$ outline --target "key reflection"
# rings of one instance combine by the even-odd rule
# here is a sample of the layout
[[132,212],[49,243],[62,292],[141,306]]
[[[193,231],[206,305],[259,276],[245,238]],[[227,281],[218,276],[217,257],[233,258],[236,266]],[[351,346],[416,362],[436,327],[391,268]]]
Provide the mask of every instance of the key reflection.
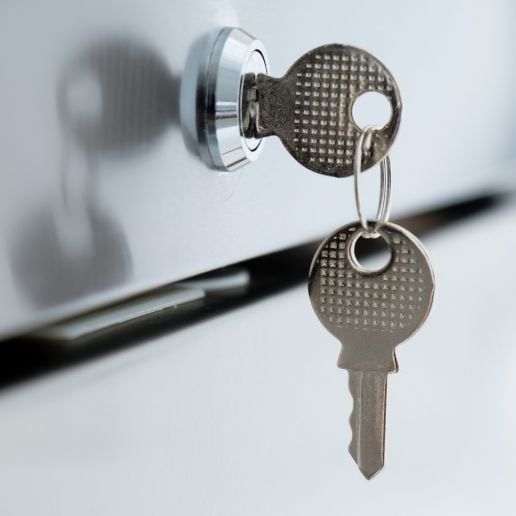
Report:
[[104,165],[108,159],[123,160],[149,151],[170,126],[178,122],[179,81],[170,72],[163,60],[144,44],[121,39],[103,42],[76,56],[64,67],[56,94],[56,107],[62,129],[63,147],[60,169],[60,185],[51,205],[35,208],[12,253],[11,260],[14,273],[22,291],[30,302],[39,307],[48,307],[122,284],[132,276],[131,252],[123,228],[123,220],[119,222],[100,196],[100,182],[107,169]]

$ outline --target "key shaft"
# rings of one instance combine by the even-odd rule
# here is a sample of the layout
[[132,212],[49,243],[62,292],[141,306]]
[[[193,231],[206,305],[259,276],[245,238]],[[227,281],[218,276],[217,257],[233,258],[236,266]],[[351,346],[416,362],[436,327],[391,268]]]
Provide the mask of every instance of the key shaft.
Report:
[[350,417],[350,424],[352,431],[352,439],[349,446],[349,451],[360,470],[367,479],[371,479],[384,465],[385,435],[386,397],[387,379],[387,373],[383,371],[361,371],[349,370],[349,389],[353,399],[353,410]]

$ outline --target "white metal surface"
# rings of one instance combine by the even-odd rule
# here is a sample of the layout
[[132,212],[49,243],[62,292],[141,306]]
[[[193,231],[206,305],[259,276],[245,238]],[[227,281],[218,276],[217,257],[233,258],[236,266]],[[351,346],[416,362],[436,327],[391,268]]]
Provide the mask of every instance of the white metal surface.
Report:
[[432,258],[438,281],[434,309],[422,331],[398,350],[400,372],[389,380],[386,467],[372,482],[365,481],[346,452],[350,434],[347,418],[351,409],[346,373],[335,368],[339,345],[318,322],[311,309],[305,285],[130,350],[0,393],[0,512],[1,516],[164,515],[176,514],[186,516],[343,515],[425,516],[466,514],[476,516],[511,514],[516,501],[515,380],[516,361],[513,295],[516,279],[499,272],[515,260],[516,242],[507,236],[513,234],[516,206],[512,206],[462,222],[423,239]]
[[[515,69],[514,4],[511,0],[477,2],[437,0],[428,4],[403,0],[365,2],[324,0],[299,2],[200,0],[185,2],[165,0],[3,0],[0,5],[0,335],[11,334],[172,281],[315,238],[353,216],[352,181],[326,178],[304,170],[290,157],[278,140],[269,141],[258,161],[232,174],[211,171],[187,149],[179,126],[177,101],[186,61],[196,40],[216,27],[239,26],[262,40],[268,52],[273,75],[281,75],[303,52],[327,42],[345,42],[372,51],[390,68],[400,87],[405,108],[400,132],[393,148],[395,214],[418,210],[478,191],[507,185],[514,156]],[[93,66],[93,74],[76,73],[86,62]],[[70,114],[79,118],[81,125],[70,124]],[[365,183],[378,176],[366,174]]]

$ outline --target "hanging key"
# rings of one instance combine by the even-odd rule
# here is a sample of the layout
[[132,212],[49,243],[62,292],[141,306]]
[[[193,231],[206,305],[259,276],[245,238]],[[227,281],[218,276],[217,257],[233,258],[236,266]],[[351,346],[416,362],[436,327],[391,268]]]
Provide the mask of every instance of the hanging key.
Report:
[[[312,305],[320,321],[343,344],[337,366],[349,370],[349,387],[354,402],[350,422],[352,429],[352,438],[349,450],[353,458],[366,478],[370,478],[384,466],[385,413],[387,374],[398,370],[395,347],[415,333],[425,320],[432,304],[434,289],[434,277],[429,260],[420,242],[408,231],[394,224],[385,222],[379,227],[370,226],[370,234],[357,222],[341,228],[322,243],[314,258],[310,272],[309,292]],[[355,252],[357,239],[373,235],[385,240],[390,250],[391,257],[387,265],[376,271],[367,270],[358,262]]]
[[399,90],[392,75],[380,61],[366,51],[350,46],[338,44],[330,44],[309,51],[296,61],[282,78],[278,79],[262,74],[257,75],[254,93],[255,104],[250,107],[253,116],[245,118],[244,130],[255,137],[278,136],[291,155],[306,168],[321,174],[337,177],[350,176],[353,172],[353,155],[362,130],[353,118],[353,106],[360,95],[369,92],[377,92],[383,94],[391,105],[391,117],[388,123],[374,133],[371,149],[363,156],[362,169],[368,169],[386,156],[394,140],[399,126],[402,106]]

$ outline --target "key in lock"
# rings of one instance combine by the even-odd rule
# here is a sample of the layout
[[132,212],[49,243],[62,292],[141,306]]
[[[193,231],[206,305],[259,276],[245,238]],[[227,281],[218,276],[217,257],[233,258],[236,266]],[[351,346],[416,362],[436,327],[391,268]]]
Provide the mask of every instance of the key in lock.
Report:
[[400,123],[402,105],[399,90],[391,73],[379,60],[364,50],[343,44],[328,44],[309,51],[299,58],[280,79],[268,76],[269,64],[263,44],[240,29],[226,28],[217,34],[204,68],[199,75],[203,84],[197,89],[196,122],[200,122],[199,140],[204,150],[205,161],[218,170],[233,170],[257,158],[263,147],[263,138],[276,135],[291,155],[306,168],[318,173],[335,177],[351,176],[353,172],[353,154],[362,129],[353,117],[353,107],[360,96],[368,92],[383,94],[391,108],[391,116],[385,125],[375,132],[370,148],[363,157],[362,170],[366,170],[380,161],[388,152],[396,136]]
[[[341,44],[323,45],[302,55],[280,79],[268,76],[265,54],[259,43],[237,29],[225,29],[218,35],[207,69],[207,86],[201,107],[205,130],[204,137],[216,168],[233,169],[256,157],[265,137],[276,135],[291,155],[307,169],[332,177],[355,176],[355,193],[361,221],[342,228],[325,240],[317,253],[310,272],[309,290],[312,304],[321,322],[342,344],[338,365],[349,371],[349,387],[355,404],[350,420],[353,432],[350,452],[363,474],[369,479],[383,467],[384,455],[386,390],[388,373],[397,370],[395,347],[414,333],[424,321],[432,304],[434,285],[432,269],[424,250],[415,237],[398,226],[388,223],[389,197],[381,197],[378,219],[370,229],[360,210],[358,183],[359,173],[381,161],[382,185],[388,184],[386,193],[390,192],[390,160],[386,158],[400,125],[401,105],[400,93],[392,75],[380,61],[364,50]],[[385,239],[391,251],[391,261],[379,271],[366,270],[355,260],[354,245],[363,232]],[[357,99],[369,92],[381,93],[391,105],[391,116],[384,125],[360,127],[354,117],[354,109]],[[263,59],[263,68],[256,67],[258,53]],[[241,68],[239,74],[236,56],[240,59]]]

